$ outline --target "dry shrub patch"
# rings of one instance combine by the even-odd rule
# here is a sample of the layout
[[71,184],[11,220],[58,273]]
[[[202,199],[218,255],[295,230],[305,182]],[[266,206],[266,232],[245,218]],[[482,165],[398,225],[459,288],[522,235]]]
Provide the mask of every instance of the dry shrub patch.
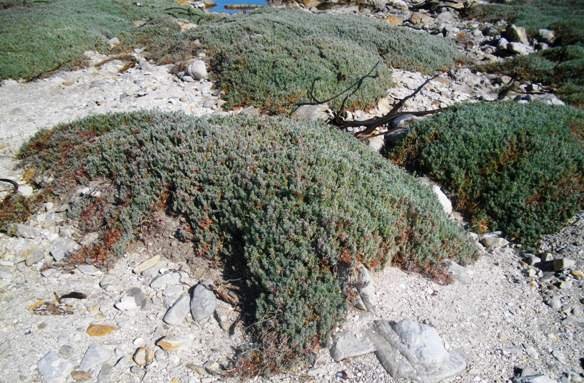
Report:
[[87,255],[101,262],[104,250],[120,254],[159,207],[187,221],[189,228],[176,235],[193,242],[194,256],[220,261],[240,275],[247,285],[243,299],[251,331],[259,345],[259,351],[244,353],[238,364],[243,372],[264,373],[290,366],[307,358],[342,318],[345,310],[344,283],[357,262],[378,268],[397,258],[402,265],[431,273],[448,257],[464,263],[476,257],[475,251],[458,228],[449,221],[430,190],[405,172],[372,152],[351,137],[317,123],[300,123],[280,118],[221,117],[198,119],[179,114],[133,113],[91,117],[77,122],[56,127],[51,134],[39,133],[21,152],[23,164],[53,175],[55,192],[64,197],[73,184],[105,179],[110,187],[104,187],[97,207],[95,199],[72,201],[69,215],[82,219],[86,211],[99,211],[100,223],[90,222],[92,230],[98,228],[101,235],[101,248],[87,249]]

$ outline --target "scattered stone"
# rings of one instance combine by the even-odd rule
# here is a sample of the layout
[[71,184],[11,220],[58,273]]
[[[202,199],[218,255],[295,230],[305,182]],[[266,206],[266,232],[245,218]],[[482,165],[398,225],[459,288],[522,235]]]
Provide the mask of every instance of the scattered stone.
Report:
[[85,371],[77,370],[71,372],[71,378],[76,382],[82,382],[90,380],[92,377],[93,376],[89,373]]
[[426,27],[426,28],[434,24],[434,19],[430,16],[429,15],[418,12],[414,12],[410,17],[409,21],[415,26]]
[[112,365],[108,363],[104,363],[98,375],[97,379],[97,383],[109,383],[113,368],[113,366]]
[[139,274],[140,274],[149,269],[153,267],[160,262],[161,258],[161,256],[160,255],[156,255],[141,263],[136,266],[133,270],[134,273]]
[[176,302],[168,309],[163,318],[164,322],[170,325],[177,325],[182,323],[185,319],[190,309],[190,299],[188,294],[184,294],[178,298]]
[[44,238],[45,236],[43,231],[32,226],[24,224],[17,224],[12,225],[13,231],[15,236],[20,238],[35,239]]
[[433,327],[410,320],[403,320],[399,322],[378,321],[374,322],[374,332],[369,336],[376,347],[376,355],[383,366],[394,379],[408,379],[426,382],[436,382],[457,375],[466,368],[466,362],[460,354],[448,352],[444,346],[444,342]]
[[133,356],[133,359],[136,364],[141,367],[144,367],[150,364],[154,361],[155,354],[153,350],[149,348],[145,347],[139,347],[135,352]]
[[202,284],[198,284],[193,291],[193,295],[190,302],[190,308],[192,316],[195,321],[200,321],[208,318],[212,315],[215,310],[217,302],[216,298],[213,292],[206,287]]
[[448,264],[448,272],[451,277],[455,280],[463,284],[465,284],[469,283],[471,279],[469,274],[466,268],[453,261],[449,261]]
[[578,280],[584,280],[584,271],[579,270],[575,270],[571,272],[571,275]]
[[138,309],[142,309],[146,303],[146,299],[144,294],[140,288],[136,287],[126,290],[126,294],[113,306],[121,311],[133,311]]
[[38,363],[38,370],[42,380],[45,383],[65,383],[73,367],[72,363],[65,359],[62,359],[55,351],[50,351],[41,358]]
[[576,263],[574,260],[567,258],[561,258],[553,261],[553,270],[557,272],[562,271],[567,269],[571,269],[575,267]]
[[487,249],[492,250],[498,249],[507,246],[509,242],[507,240],[496,235],[491,233],[482,236],[480,241]]
[[327,104],[320,104],[318,105],[302,105],[292,113],[291,118],[296,120],[313,121],[326,121],[329,117],[328,112],[329,108]]
[[517,42],[525,45],[529,45],[529,41],[525,28],[516,26],[512,24],[508,26],[504,33],[506,38],[510,40],[509,41],[513,42]]
[[205,362],[204,368],[207,373],[211,375],[219,376],[223,374],[223,370],[218,362],[214,361],[210,361],[206,363]]
[[524,262],[528,265],[533,266],[539,264],[541,261],[542,260],[538,257],[532,254],[524,254],[523,259]]
[[118,329],[116,326],[104,324],[90,324],[87,329],[86,332],[89,336],[95,337],[99,337],[108,335],[117,330]]
[[70,255],[75,251],[79,249],[79,245],[74,241],[70,239],[64,238],[60,238],[53,242],[50,251],[50,253],[54,260],[58,262],[64,259]]
[[374,300],[375,290],[374,286],[373,281],[368,270],[364,265],[360,264],[357,269],[357,278],[356,285],[357,283],[360,299],[364,307],[358,307],[368,311],[373,312],[375,308],[374,305]]
[[402,25],[404,20],[403,19],[402,17],[393,15],[390,15],[386,17],[386,21],[389,25],[393,26],[397,26]]
[[512,383],[557,383],[556,381],[542,374],[534,374],[527,372],[529,373],[522,373],[521,376],[520,376],[513,378]]
[[512,42],[508,44],[508,50],[512,53],[522,55],[527,55],[533,51],[531,49],[528,45],[516,42]]
[[539,38],[544,42],[549,44],[553,44],[554,43],[556,38],[555,33],[554,31],[546,29],[539,29],[538,34]]
[[158,276],[154,278],[150,284],[150,287],[154,289],[161,289],[165,288],[170,285],[176,285],[180,284],[180,273],[173,271],[171,271],[164,274]]
[[79,370],[89,372],[93,374],[98,373],[104,363],[109,361],[113,356],[113,354],[111,350],[101,345],[95,344],[91,344],[88,348],[79,366]]
[[438,199],[439,202],[442,207],[444,212],[448,215],[452,214],[453,209],[452,204],[448,197],[442,192],[441,188],[437,185],[433,185],[432,188],[433,193],[435,194]]
[[93,265],[86,264],[82,264],[77,266],[77,268],[82,274],[91,275],[93,275],[92,276],[101,274],[101,272],[98,268]]
[[208,75],[206,65],[204,61],[199,59],[195,59],[188,67],[187,72],[190,76],[196,80],[200,80],[207,79]]
[[30,197],[34,194],[34,190],[30,185],[22,184],[18,186],[18,194],[22,195],[24,197]]
[[349,332],[344,332],[337,337],[333,346],[330,351],[332,358],[337,362],[342,360],[375,352],[375,346],[368,338],[367,334],[360,334]]
[[165,336],[159,340],[156,344],[158,346],[162,349],[167,352],[175,351],[183,347],[187,346],[190,342],[191,338],[184,336]]
[[74,350],[72,346],[68,345],[64,345],[60,347],[59,352],[58,352],[61,357],[68,359],[70,359],[73,355]]

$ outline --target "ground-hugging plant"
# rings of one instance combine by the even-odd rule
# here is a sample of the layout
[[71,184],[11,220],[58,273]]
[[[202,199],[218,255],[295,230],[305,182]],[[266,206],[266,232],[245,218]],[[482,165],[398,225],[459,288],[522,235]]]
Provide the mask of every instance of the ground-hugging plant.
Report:
[[584,207],[584,112],[570,107],[549,106],[537,103],[525,105],[516,103],[481,103],[457,107],[416,124],[410,134],[390,155],[395,162],[428,175],[443,185],[454,195],[457,207],[470,215],[476,227],[483,230],[501,230],[510,237],[529,245],[534,245],[541,235],[556,232],[566,220]]
[[575,106],[584,107],[584,21],[584,2],[577,0],[515,0],[505,4],[483,4],[470,9],[470,15],[494,22],[504,19],[526,28],[529,35],[536,37],[539,29],[545,28],[554,30],[556,37],[551,48],[525,56],[521,56],[499,63],[489,64],[480,68],[483,70],[501,72],[522,80],[540,82],[554,87],[563,100]]
[[[347,108],[368,108],[391,86],[390,67],[421,71],[426,73],[452,66],[456,60],[461,58],[454,45],[446,39],[392,26],[371,18],[347,15],[315,14],[301,10],[265,9],[246,15],[238,15],[209,22],[187,32],[179,45],[199,40],[210,56],[211,66],[224,93],[227,107],[251,105],[272,113],[290,112],[298,102],[309,101],[308,92],[314,85],[315,95],[321,100],[333,96],[367,73],[378,63],[378,79],[368,81],[348,100]],[[333,101],[333,106],[340,105],[340,99]],[[181,49],[171,46],[176,51]]]
[[[129,34],[144,31],[143,24],[166,15],[165,8],[178,6],[174,0],[150,0],[142,4],[129,0],[70,0],[28,1],[9,0],[0,2],[0,80],[9,78],[16,79],[31,79],[51,71],[80,63],[83,52],[90,50],[108,51],[107,40],[124,33]],[[140,26],[133,25],[136,21]]]
[[317,123],[301,123],[279,118],[224,117],[197,119],[180,114],[134,113],[92,117],[37,134],[21,152],[22,164],[36,173],[55,176],[51,190],[59,195],[91,180],[106,180],[101,196],[71,203],[70,213],[86,231],[100,231],[100,243],[80,252],[90,261],[101,260],[109,252],[123,253],[126,244],[137,236],[141,227],[157,208],[184,218],[190,224],[178,235],[193,241],[194,254],[230,264],[247,284],[246,308],[259,349],[242,357],[239,365],[249,372],[267,372],[288,367],[295,361],[302,360],[327,338],[333,327],[342,319],[345,309],[346,278],[358,261],[374,269],[391,262],[432,275],[439,275],[441,261],[449,257],[465,264],[477,255],[459,228],[448,220],[429,188],[347,135]]
[[521,56],[499,63],[494,63],[483,66],[484,70],[488,71],[501,72],[522,80],[538,82],[553,86],[556,90],[558,95],[565,101],[570,104],[581,108],[584,107],[584,43],[578,44],[551,48],[532,54],[525,56]]

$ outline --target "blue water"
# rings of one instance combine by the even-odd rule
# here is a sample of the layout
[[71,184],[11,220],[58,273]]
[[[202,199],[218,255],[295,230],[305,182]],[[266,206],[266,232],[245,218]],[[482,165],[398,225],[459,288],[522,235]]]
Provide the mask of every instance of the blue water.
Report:
[[[237,5],[246,4],[259,5],[263,6],[267,5],[267,0],[215,0],[216,6],[206,9],[210,12],[225,13],[231,14],[243,12],[240,10],[229,10],[224,8],[225,5]],[[247,10],[244,12],[248,12]]]

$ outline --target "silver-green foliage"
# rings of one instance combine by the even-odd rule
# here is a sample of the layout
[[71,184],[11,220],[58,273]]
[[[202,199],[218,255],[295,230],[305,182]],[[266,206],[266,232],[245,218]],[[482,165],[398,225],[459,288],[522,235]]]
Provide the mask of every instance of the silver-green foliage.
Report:
[[131,239],[156,206],[187,219],[196,255],[223,261],[238,267],[237,272],[247,281],[253,308],[247,307],[255,324],[255,333],[263,348],[278,351],[268,356],[272,366],[283,367],[326,338],[345,311],[344,283],[347,274],[358,261],[375,268],[393,260],[405,267],[431,274],[439,269],[441,261],[449,257],[465,263],[476,254],[459,229],[448,220],[430,190],[405,172],[371,151],[349,136],[317,123],[300,123],[281,118],[263,118],[233,117],[198,119],[179,114],[134,113],[91,117],[36,136],[21,153],[26,165],[52,172],[56,177],[55,185],[69,184],[72,177],[86,183],[88,179],[105,178],[111,180],[116,193],[101,197],[107,201],[101,233],[123,232],[118,246]]
[[247,15],[238,15],[206,23],[185,33],[186,40],[200,40],[211,55],[213,68],[224,92],[228,107],[240,105],[252,105],[276,113],[290,110],[296,102],[307,100],[307,93],[315,79],[319,79],[315,88],[316,95],[321,99],[332,96],[365,74],[379,61],[378,79],[365,82],[363,87],[349,99],[348,108],[364,108],[372,105],[390,85],[390,67],[427,72],[450,67],[459,56],[454,45],[445,39],[402,28],[392,27],[381,21],[366,17],[347,15],[315,14],[299,10],[266,9]]

